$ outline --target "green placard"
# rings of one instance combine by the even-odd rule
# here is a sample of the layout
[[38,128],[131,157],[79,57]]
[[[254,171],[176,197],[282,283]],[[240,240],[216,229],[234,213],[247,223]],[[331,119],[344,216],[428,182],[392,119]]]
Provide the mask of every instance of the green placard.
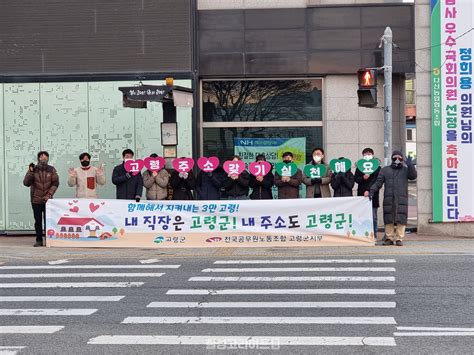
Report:
[[307,177],[311,179],[316,178],[320,178],[326,174],[327,170],[327,169],[325,165],[321,164],[309,164],[304,167],[304,173]]
[[332,159],[329,164],[332,171],[335,173],[343,172],[344,173],[351,169],[351,162],[349,159],[345,158],[343,159]]
[[357,163],[357,167],[363,174],[367,174],[369,175],[375,172],[378,168],[380,164],[378,160],[376,159],[367,160],[365,159],[360,159]]
[[293,162],[288,164],[283,162],[280,162],[276,164],[275,168],[277,173],[282,177],[286,176],[289,177],[293,176],[297,171],[297,165]]

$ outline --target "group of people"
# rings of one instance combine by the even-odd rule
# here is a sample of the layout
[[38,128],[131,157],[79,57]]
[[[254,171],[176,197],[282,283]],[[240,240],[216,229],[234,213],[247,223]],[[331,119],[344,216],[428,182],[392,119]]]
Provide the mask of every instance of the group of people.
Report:
[[[333,173],[324,160],[325,154],[323,148],[315,148],[312,152],[312,160],[309,164],[325,167],[323,176],[311,178],[298,169],[290,176],[269,172],[263,176],[254,176],[245,170],[239,174],[227,174],[221,165],[211,172],[199,171],[196,176],[191,172],[169,171],[165,169],[158,171],[147,170],[142,173],[132,174],[125,169],[125,163],[134,158],[134,152],[130,149],[124,150],[122,154],[123,162],[113,169],[112,182],[116,187],[116,198],[140,201],[145,186],[147,200],[163,200],[167,199],[180,200],[238,200],[245,199],[260,200],[273,198],[272,187],[276,186],[278,193],[278,199],[294,199],[299,197],[300,185],[306,185],[306,198],[322,198],[331,197],[330,185],[334,192],[333,197],[353,196],[354,183],[358,184],[357,195],[370,198],[372,202],[374,231],[377,231],[377,211],[379,207],[379,189],[385,185],[383,206],[384,210],[385,236],[384,245],[403,245],[402,241],[407,223],[408,207],[408,180],[416,179],[416,170],[410,158],[405,159],[401,151],[394,151],[392,155],[392,164],[383,168],[378,167],[372,174],[365,174],[356,167],[355,174],[349,169],[345,172]],[[45,225],[45,205],[58,189],[59,179],[57,172],[53,166],[49,165],[49,153],[41,150],[37,156],[38,164],[31,163],[24,179],[24,185],[31,188],[31,200],[35,222],[36,240],[35,247],[43,246],[43,222]],[[97,198],[97,185],[104,185],[106,180],[103,166],[95,167],[90,164],[91,155],[83,152],[79,157],[80,163],[79,167],[69,169],[68,186],[76,188],[76,198]],[[282,156],[284,164],[292,164],[294,157],[291,152],[285,152]],[[370,148],[365,148],[362,152],[364,159],[372,160],[375,152]],[[261,154],[256,157],[257,162],[266,160],[265,155]],[[240,156],[234,156],[231,160],[240,161]],[[156,159],[157,153],[149,156]]]

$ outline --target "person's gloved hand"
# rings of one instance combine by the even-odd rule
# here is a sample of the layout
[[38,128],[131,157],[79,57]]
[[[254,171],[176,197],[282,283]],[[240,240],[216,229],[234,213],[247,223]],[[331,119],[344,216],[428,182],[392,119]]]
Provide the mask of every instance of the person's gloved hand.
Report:
[[126,178],[129,179],[131,178],[131,174],[130,173],[126,173]]
[[411,156],[407,156],[405,160],[407,165],[409,166],[413,165],[413,158]]
[[321,184],[322,180],[321,178],[315,178],[311,179],[311,184],[313,185],[317,184]]
[[135,200],[137,203],[140,202],[141,197],[140,196],[136,196],[135,199]]

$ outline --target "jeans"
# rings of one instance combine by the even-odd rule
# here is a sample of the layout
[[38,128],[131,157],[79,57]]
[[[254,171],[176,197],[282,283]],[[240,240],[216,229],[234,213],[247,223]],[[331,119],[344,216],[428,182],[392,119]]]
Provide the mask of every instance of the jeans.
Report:
[[45,205],[44,203],[40,204],[32,203],[33,213],[34,214],[35,226],[36,238],[36,242],[41,243],[43,242],[43,222],[46,229],[46,216]]
[[375,238],[377,236],[378,224],[378,209],[377,207],[373,207],[373,225]]

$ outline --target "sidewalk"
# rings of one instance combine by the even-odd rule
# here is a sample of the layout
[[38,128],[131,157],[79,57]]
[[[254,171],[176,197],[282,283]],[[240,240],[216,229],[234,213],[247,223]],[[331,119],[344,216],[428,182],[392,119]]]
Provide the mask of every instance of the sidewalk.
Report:
[[343,255],[353,256],[358,255],[409,255],[450,253],[459,254],[474,254],[474,238],[456,237],[422,236],[413,233],[406,236],[404,247],[388,246],[382,246],[380,241],[383,234],[379,232],[378,237],[379,241],[375,247],[321,247],[287,248],[280,247],[266,248],[197,248],[173,249],[94,248],[33,248],[35,238],[32,236],[0,236],[0,263],[54,260],[63,259],[107,259],[128,258],[132,259],[143,258],[173,258],[246,257],[297,257]]

